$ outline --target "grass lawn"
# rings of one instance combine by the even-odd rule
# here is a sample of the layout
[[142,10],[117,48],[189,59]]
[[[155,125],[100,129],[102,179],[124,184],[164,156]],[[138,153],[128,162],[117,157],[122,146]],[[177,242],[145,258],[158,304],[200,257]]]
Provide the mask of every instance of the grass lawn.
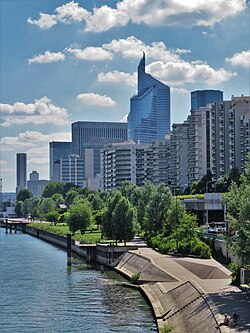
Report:
[[[41,222],[37,223],[32,223],[28,224],[28,226],[41,230],[42,230],[65,236],[69,233],[69,229],[67,225],[63,223],[60,223],[56,225],[57,226],[51,224],[50,222]],[[87,230],[83,236],[78,230],[72,238],[86,244],[94,244],[101,241],[101,233],[100,229],[95,229],[91,230]],[[102,240],[103,243],[106,240]]]

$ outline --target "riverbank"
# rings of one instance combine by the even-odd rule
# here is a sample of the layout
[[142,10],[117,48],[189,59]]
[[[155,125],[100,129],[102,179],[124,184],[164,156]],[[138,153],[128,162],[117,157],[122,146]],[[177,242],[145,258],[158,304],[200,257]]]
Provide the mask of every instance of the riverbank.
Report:
[[[113,268],[120,273],[126,276],[130,280],[137,277],[137,282],[142,292],[149,301],[152,307],[157,324],[160,332],[164,332],[164,327],[171,327],[173,333],[227,332],[228,328],[223,327],[219,329],[216,328],[223,318],[223,313],[227,313],[232,314],[235,310],[232,304],[227,307],[227,299],[223,298],[223,312],[221,310],[220,305],[219,296],[232,295],[239,292],[238,288],[230,286],[230,273],[225,267],[221,265],[213,259],[201,259],[167,256],[150,249],[141,239],[137,239],[125,246],[89,245],[82,245],[75,242],[72,247],[73,252],[90,261],[94,260],[102,264]],[[65,237],[28,227],[27,225],[26,232],[49,242],[60,246],[66,248],[66,239]],[[245,326],[240,331],[235,328],[230,328],[230,332],[249,332],[247,320]],[[242,297],[239,293],[237,297]]]

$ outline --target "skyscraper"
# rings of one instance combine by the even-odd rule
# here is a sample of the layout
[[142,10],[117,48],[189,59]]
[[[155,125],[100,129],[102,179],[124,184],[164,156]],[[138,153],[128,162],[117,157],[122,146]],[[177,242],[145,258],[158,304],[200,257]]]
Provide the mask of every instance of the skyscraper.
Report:
[[143,56],[138,66],[138,94],[134,96],[130,99],[130,112],[128,116],[128,139],[145,144],[150,143],[156,140],[163,140],[165,136],[170,130],[170,88],[155,78],[145,72],[145,55],[143,52]]
[[72,154],[72,142],[54,142],[54,141],[49,143],[49,151],[50,177],[50,181],[59,181],[59,180],[54,171],[55,167],[55,163],[61,159],[59,158],[66,157],[71,154]]
[[100,173],[100,151],[106,144],[113,143],[117,143],[122,142],[127,140],[127,123],[115,122],[97,122],[79,121],[72,124],[72,146],[73,154],[79,155],[83,160],[84,178],[88,179],[93,178]]
[[223,92],[219,90],[199,90],[191,92],[191,110],[200,108],[198,107],[203,107],[210,103],[221,102],[223,102]]
[[16,156],[16,172],[17,176],[16,189],[16,195],[22,189],[27,187],[27,154],[25,153],[17,153]]

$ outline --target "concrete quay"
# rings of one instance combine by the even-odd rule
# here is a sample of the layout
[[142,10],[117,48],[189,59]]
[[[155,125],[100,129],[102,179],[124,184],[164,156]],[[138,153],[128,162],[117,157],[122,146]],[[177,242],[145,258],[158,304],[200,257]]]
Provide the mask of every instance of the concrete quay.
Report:
[[[201,259],[195,258],[164,255],[152,249],[148,248],[142,240],[137,239],[133,244],[138,244],[138,250],[127,251],[115,264],[115,269],[126,276],[130,278],[135,274],[140,273],[138,283],[142,291],[146,296],[151,304],[159,328],[159,332],[163,332],[163,328],[166,323],[172,325],[172,333],[201,333],[205,332],[210,333],[222,332],[241,333],[250,333],[250,295],[249,291],[242,291],[238,288],[230,285],[231,279],[229,270],[213,259]],[[238,312],[240,316],[239,324],[234,328],[230,322],[229,327],[223,326],[217,327],[223,320],[225,312],[230,318],[234,312]]]

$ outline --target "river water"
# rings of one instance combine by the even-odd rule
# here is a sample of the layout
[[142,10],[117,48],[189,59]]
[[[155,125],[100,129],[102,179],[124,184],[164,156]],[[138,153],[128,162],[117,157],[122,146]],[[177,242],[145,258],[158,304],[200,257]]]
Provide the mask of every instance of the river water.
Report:
[[112,271],[105,271],[87,264],[81,259],[73,258],[72,268],[68,268],[66,262],[66,252],[50,244],[26,234],[19,233],[5,234],[5,230],[0,228],[0,332],[7,333],[35,333],[53,333],[74,332],[107,333],[111,332],[128,333],[142,333],[157,332],[156,325],[150,307],[138,290],[122,286],[124,278]]

